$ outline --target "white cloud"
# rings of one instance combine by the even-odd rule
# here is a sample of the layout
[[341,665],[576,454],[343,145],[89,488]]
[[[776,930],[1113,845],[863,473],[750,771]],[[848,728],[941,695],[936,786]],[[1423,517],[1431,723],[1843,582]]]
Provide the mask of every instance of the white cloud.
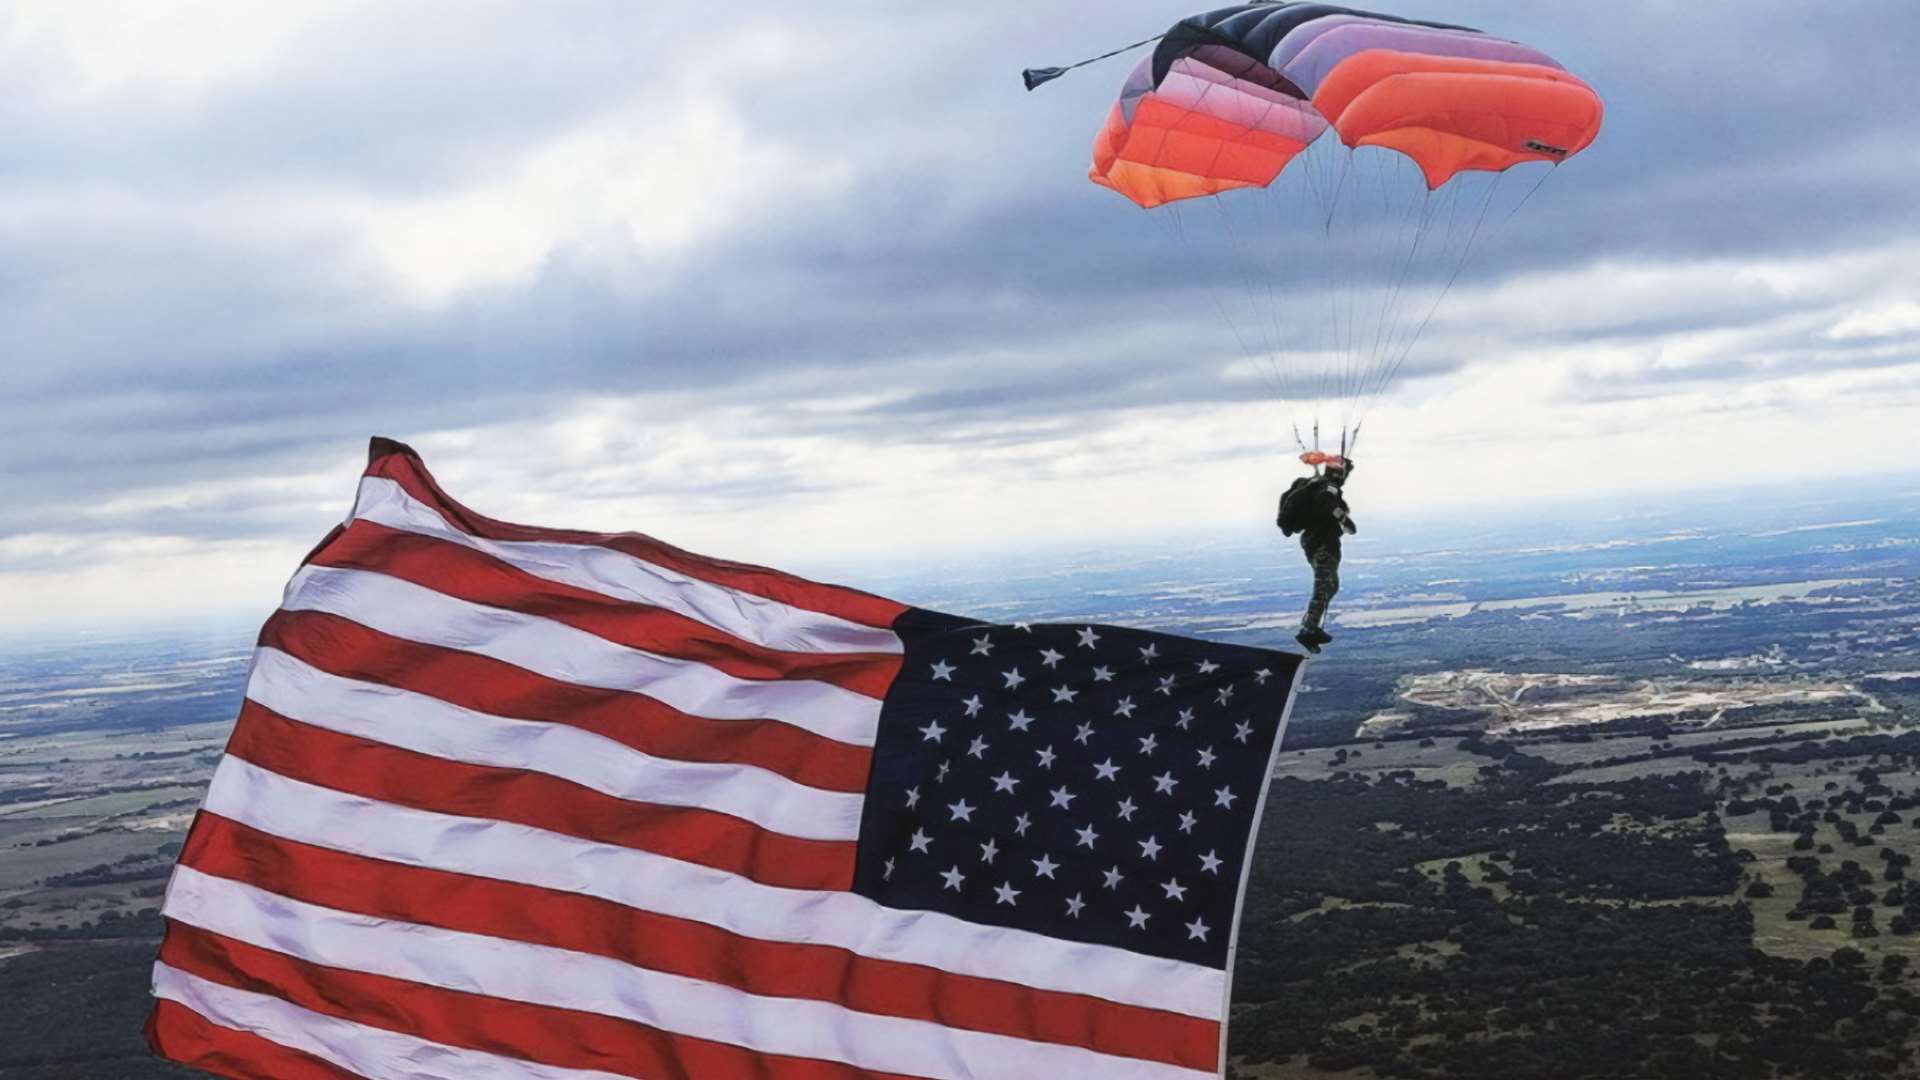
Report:
[[349,0],[278,0],[263,4],[238,4],[225,0],[12,0],[0,25],[0,71],[11,71],[10,82],[38,89],[45,105],[56,107],[99,107],[112,98],[148,109],[156,105],[187,106],[225,88],[270,76],[322,21],[350,16],[376,5]]
[[1890,337],[1920,332],[1920,302],[1909,300],[1896,300],[1850,311],[1825,333],[1832,340],[1846,341]]

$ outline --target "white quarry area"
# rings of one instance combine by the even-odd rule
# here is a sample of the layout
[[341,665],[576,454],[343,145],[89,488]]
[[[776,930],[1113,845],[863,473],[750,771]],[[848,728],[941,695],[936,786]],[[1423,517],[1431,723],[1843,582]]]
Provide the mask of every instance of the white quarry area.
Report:
[[1671,718],[1674,723],[1699,728],[1715,726],[1729,711],[1753,707],[1828,705],[1838,710],[1885,712],[1885,707],[1871,694],[1847,682],[1815,677],[1749,679],[1668,677],[1638,678],[1604,675],[1505,672],[1485,670],[1453,670],[1412,675],[1401,681],[1398,699],[1407,706],[1375,714],[1362,724],[1356,736],[1369,739],[1403,728],[1425,708],[1477,714],[1490,734],[1515,733],[1602,725],[1637,718]]

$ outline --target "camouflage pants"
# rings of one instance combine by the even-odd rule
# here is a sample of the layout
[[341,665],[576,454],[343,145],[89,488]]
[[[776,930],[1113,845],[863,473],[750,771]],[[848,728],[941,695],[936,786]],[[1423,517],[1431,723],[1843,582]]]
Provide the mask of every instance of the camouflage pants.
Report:
[[1338,568],[1342,556],[1339,543],[1304,546],[1305,555],[1313,571],[1314,579],[1312,594],[1301,626],[1307,630],[1319,630],[1328,607],[1339,588]]

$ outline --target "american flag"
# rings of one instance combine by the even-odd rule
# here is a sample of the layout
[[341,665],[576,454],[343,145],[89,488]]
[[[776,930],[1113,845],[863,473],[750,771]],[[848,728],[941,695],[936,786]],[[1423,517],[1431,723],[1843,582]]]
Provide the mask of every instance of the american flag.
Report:
[[161,1056],[229,1077],[302,1080],[426,1078],[876,1080],[901,1077],[1190,1080],[1221,1074],[1234,935],[1250,845],[1300,664],[1295,655],[1100,625],[987,625],[756,567],[696,556],[644,537],[526,528],[479,516],[447,497],[408,447],[377,439],[350,518],[309,555],[261,633],[241,716],[169,884],[148,1038]]

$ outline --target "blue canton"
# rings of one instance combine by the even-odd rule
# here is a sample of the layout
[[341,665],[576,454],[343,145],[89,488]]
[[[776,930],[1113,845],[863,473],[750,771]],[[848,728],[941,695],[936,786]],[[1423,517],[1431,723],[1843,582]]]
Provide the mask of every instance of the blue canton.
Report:
[[905,644],[901,672],[884,703],[860,837],[854,890],[893,908],[935,910],[963,919],[1224,968],[1244,864],[1269,765],[1301,657],[1290,654],[1101,625],[980,623],[914,610],[894,624]]

